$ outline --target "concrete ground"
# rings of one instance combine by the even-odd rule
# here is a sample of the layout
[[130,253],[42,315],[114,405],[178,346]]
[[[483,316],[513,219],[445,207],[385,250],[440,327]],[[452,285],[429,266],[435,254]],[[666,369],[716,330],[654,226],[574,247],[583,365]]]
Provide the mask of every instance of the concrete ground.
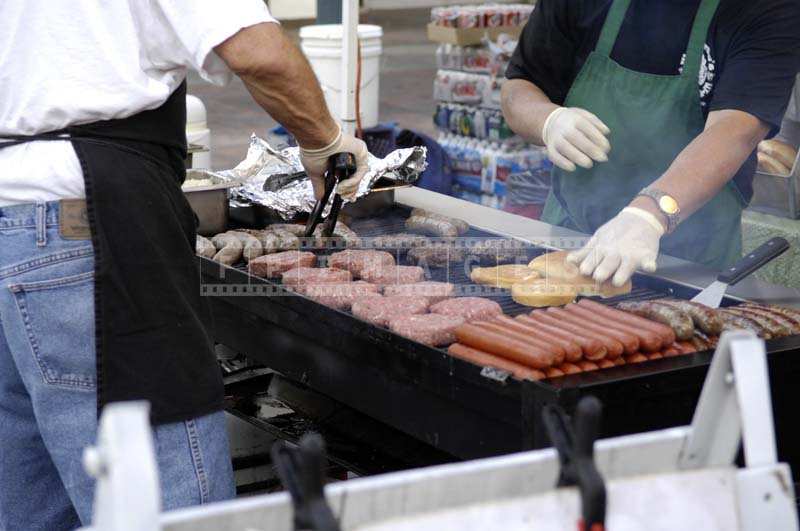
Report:
[[[436,70],[435,51],[437,46],[427,40],[425,29],[429,16],[429,9],[397,11],[377,11],[362,13],[361,22],[380,25],[384,30],[380,85],[379,119],[383,122],[394,121],[404,128],[410,128],[429,133],[434,133],[432,116],[435,104],[432,99],[432,84]],[[241,82],[235,78],[227,87],[218,87],[207,83],[194,76],[190,76],[188,86],[189,93],[201,98],[207,107],[209,126],[212,132],[212,166],[216,169],[228,169],[239,163],[245,157],[249,136],[253,132],[262,136],[277,123],[255,104]],[[284,26],[288,33],[297,39],[298,24]]]

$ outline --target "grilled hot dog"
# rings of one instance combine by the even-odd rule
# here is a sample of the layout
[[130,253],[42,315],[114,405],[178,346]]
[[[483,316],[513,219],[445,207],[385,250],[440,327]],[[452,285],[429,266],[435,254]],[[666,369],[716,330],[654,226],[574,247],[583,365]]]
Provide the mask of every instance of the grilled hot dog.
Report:
[[513,319],[505,315],[501,315],[495,318],[495,322],[524,334],[527,334],[562,348],[565,354],[565,361],[570,362],[574,362],[580,360],[583,355],[580,345],[573,341],[549,332],[538,327],[523,323],[522,321]]
[[519,379],[539,380],[545,378],[545,374],[540,371],[520,364],[467,346],[462,344],[454,343],[448,349],[449,354],[458,358],[480,366],[486,366],[508,371],[515,377]]
[[470,324],[465,324],[455,329],[455,335],[458,341],[466,345],[510,360],[535,369],[545,369],[553,365],[555,355],[551,352],[517,340],[500,333]]

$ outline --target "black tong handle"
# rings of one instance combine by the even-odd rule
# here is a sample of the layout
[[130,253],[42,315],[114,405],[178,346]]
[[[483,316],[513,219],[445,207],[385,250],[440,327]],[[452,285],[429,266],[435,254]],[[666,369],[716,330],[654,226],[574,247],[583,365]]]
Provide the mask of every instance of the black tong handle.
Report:
[[[340,153],[330,157],[328,164],[328,169],[325,176],[325,186],[322,198],[317,201],[307,223],[304,235],[308,237],[312,237],[317,225],[321,222],[323,212],[337,183],[342,180],[346,179],[355,173],[356,165],[354,156],[349,153]],[[330,237],[333,233],[342,204],[342,198],[336,193],[327,219],[323,227],[322,236]]]
[[599,433],[602,408],[600,401],[590,396],[582,399],[577,405],[574,422],[574,431],[563,409],[554,405],[548,405],[543,408],[542,415],[546,431],[558,454],[560,465],[560,473],[557,486],[578,486],[581,497],[583,529],[587,530],[604,529],[606,512],[606,490],[604,481],[596,466],[594,459],[594,443]]
[[294,530],[299,531],[340,531],[339,525],[324,495],[324,484],[327,459],[324,442],[321,436],[315,433],[310,433],[303,436],[296,447],[282,440],[274,444],[271,450],[272,460],[283,485],[290,493],[294,511]]

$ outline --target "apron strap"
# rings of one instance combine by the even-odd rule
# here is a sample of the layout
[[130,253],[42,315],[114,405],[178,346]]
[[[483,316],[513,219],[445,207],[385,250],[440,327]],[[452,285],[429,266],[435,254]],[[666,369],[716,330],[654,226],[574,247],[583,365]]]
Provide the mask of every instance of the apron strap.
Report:
[[596,53],[605,57],[610,57],[626,14],[628,10],[631,0],[614,0],[607,15],[599,38],[595,50]]
[[[720,0],[702,0],[694,20],[688,44],[685,64],[683,75],[694,79],[701,66],[701,60],[709,27],[717,10]],[[614,0],[607,15],[595,49],[596,54],[606,57],[610,57],[630,4],[632,0]]]
[[695,17],[686,51],[686,58],[682,75],[691,79],[694,84],[700,69],[708,31],[719,4],[720,0],[702,0]]

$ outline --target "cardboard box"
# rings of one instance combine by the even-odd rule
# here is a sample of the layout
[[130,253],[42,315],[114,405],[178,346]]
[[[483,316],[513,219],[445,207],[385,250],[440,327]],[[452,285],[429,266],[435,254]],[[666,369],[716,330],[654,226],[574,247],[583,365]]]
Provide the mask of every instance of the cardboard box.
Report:
[[491,40],[496,40],[500,34],[506,34],[518,40],[524,26],[518,26],[487,28],[455,28],[440,26],[432,22],[428,24],[428,39],[434,42],[464,46],[476,45],[480,44],[484,36],[488,36]]

